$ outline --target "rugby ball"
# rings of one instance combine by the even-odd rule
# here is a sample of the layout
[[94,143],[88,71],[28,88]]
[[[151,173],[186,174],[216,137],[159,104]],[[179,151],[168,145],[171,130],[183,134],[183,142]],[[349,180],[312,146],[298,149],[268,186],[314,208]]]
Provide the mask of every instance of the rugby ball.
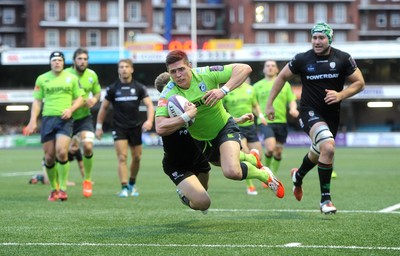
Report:
[[[189,102],[185,97],[178,95],[173,95],[168,99],[167,110],[168,108],[168,113],[170,117],[174,117],[182,115],[185,111],[184,109],[185,105]],[[195,119],[196,118],[194,118],[187,122],[186,126],[189,126],[193,124]]]

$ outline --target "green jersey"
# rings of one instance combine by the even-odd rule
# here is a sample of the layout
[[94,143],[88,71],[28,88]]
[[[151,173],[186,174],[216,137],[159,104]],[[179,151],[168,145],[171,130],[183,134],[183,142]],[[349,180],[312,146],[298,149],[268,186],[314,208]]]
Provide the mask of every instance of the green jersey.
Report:
[[[287,123],[287,112],[288,104],[292,101],[297,99],[291,88],[290,83],[286,82],[283,87],[280,93],[279,93],[274,101],[273,106],[275,110],[275,118],[273,121],[267,120],[268,123]],[[260,108],[264,115],[266,115],[265,111],[268,98],[273,85],[273,81],[267,81],[266,79],[262,79],[253,85],[256,93],[257,98]]]
[[226,124],[230,116],[225,109],[220,99],[213,107],[205,105],[202,99],[206,92],[213,89],[219,88],[219,84],[225,83],[230,79],[232,72],[232,66],[206,66],[192,69],[192,75],[193,75],[190,86],[188,89],[181,88],[172,81],[167,84],[161,94],[156,111],[156,116],[169,116],[167,108],[168,99],[173,95],[177,94],[184,97],[197,106],[198,111],[194,122],[188,129],[193,138],[197,140],[206,141],[214,139]]
[[[257,100],[255,92],[253,87],[247,83],[243,83],[241,86],[232,91],[227,95],[223,99],[223,103],[228,112],[234,117],[238,118],[247,113],[253,113],[253,106],[257,104]],[[253,121],[248,121],[242,124],[237,124],[240,126],[248,126],[253,124]]]
[[83,90],[81,90],[78,79],[73,75],[67,72],[61,72],[57,77],[53,72],[49,71],[37,77],[35,84],[35,88],[33,94],[34,99],[44,101],[42,116],[62,116],[63,111],[71,107],[73,103],[73,100],[83,95]]
[[[82,75],[78,74],[76,70],[72,67],[70,67],[64,70],[76,76],[79,80],[80,85],[84,92],[83,99],[86,100],[89,98],[90,94],[94,95],[100,92],[101,91],[101,87],[99,83],[97,74],[92,70],[87,68],[83,73]],[[73,119],[75,120],[79,120],[87,116],[91,115],[91,113],[90,108],[84,105],[78,109],[73,113]]]

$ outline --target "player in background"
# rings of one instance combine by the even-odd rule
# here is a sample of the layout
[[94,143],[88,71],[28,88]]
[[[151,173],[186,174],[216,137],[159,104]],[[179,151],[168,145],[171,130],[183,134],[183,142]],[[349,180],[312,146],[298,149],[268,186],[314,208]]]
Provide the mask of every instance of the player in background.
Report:
[[[265,150],[265,165],[271,169],[276,174],[278,172],[282,158],[283,149],[288,135],[287,118],[287,110],[289,107],[289,113],[292,117],[297,118],[299,113],[297,109],[296,97],[293,92],[289,83],[287,81],[274,101],[275,119],[266,121],[269,124],[261,123],[258,124],[259,130],[263,137]],[[257,99],[261,109],[265,112],[268,97],[272,88],[273,82],[280,71],[275,60],[267,60],[264,64],[264,68],[263,70],[265,77],[257,82],[253,85]]]
[[[83,105],[83,100],[82,96],[84,93],[80,87],[78,79],[73,75],[64,71],[64,65],[65,59],[63,53],[59,51],[53,51],[50,56],[50,62],[51,70],[37,77],[33,94],[33,100],[30,120],[26,129],[26,135],[31,135],[38,129],[37,120],[42,109],[41,141],[44,152],[46,171],[50,181],[51,191],[48,201],[55,201],[59,199],[62,201],[68,200],[67,189],[67,183],[70,166],[68,159],[68,150],[71,139],[73,122],[72,116],[73,112]],[[56,165],[56,158],[59,163]]]
[[[79,134],[78,134],[74,136],[73,136],[69,147],[68,158],[69,161],[71,162],[76,159],[79,170],[80,173],[83,180],[85,181],[85,179],[87,176],[85,171],[84,158],[81,151],[80,147],[81,141]],[[91,183],[94,183],[92,182],[94,181],[90,180]]]
[[[195,121],[188,129],[191,135],[202,150],[210,163],[220,166],[225,177],[235,180],[252,179],[257,179],[268,184],[279,198],[284,197],[284,189],[282,184],[267,167],[258,168],[255,166],[262,166],[258,155],[241,153],[240,136],[240,131],[234,120],[223,107],[221,99],[245,81],[251,71],[250,66],[238,63],[222,66],[209,66],[192,69],[186,53],[179,50],[175,50],[168,53],[166,60],[166,67],[174,83],[169,83],[164,89],[161,94],[156,112],[156,131],[161,136],[169,135],[179,129],[195,117]],[[166,107],[170,96],[175,94],[183,96],[197,107],[197,114],[193,113],[184,114],[178,117],[170,118]],[[220,88],[219,88],[219,84],[226,84]]]
[[[291,173],[294,186],[293,193],[298,202],[303,198],[302,182],[307,173],[317,165],[321,192],[320,209],[321,213],[328,214],[336,213],[336,209],[331,200],[330,186],[335,150],[335,137],[338,129],[340,118],[340,105],[342,101],[362,91],[365,85],[363,76],[354,59],[347,53],[332,47],[333,31],[327,23],[317,23],[311,30],[311,41],[312,49],[302,53],[298,53],[283,69],[276,78],[267,102],[266,111],[268,119],[274,120],[275,116],[274,101],[286,82],[296,75],[300,76],[302,84],[302,94],[300,104],[299,124],[309,136],[312,143],[309,152],[305,155],[299,168],[292,168]],[[346,81],[350,84],[344,89],[344,85]]]
[[[80,174],[84,180],[85,175],[85,171],[84,167],[82,154],[79,145],[80,147],[80,138],[76,135],[72,137],[68,152],[68,161],[71,162],[76,159]],[[43,172],[36,174],[29,180],[29,184],[37,184],[39,181],[43,184],[49,184],[49,182],[46,171],[44,160],[44,157],[42,161]],[[75,182],[69,181],[67,181],[67,186],[75,186]]]
[[101,93],[101,87],[99,83],[97,74],[92,70],[88,68],[89,53],[86,49],[78,48],[73,54],[73,65],[65,70],[75,75],[79,80],[81,86],[85,93],[83,97],[84,101],[84,105],[78,109],[73,114],[74,123],[73,126],[73,135],[79,135],[83,148],[83,161],[85,173],[84,174],[84,179],[82,185],[82,192],[85,197],[92,197],[92,173],[94,157],[93,156],[93,145],[95,134],[94,136],[93,118],[91,113],[91,109],[99,101]]
[[[147,92],[146,86],[133,79],[134,68],[131,59],[121,59],[118,63],[118,71],[119,79],[107,87],[105,98],[102,102],[97,118],[96,131],[96,138],[101,139],[103,132],[102,126],[107,113],[108,108],[112,103],[113,109],[113,113],[112,132],[116,153],[118,160],[118,173],[122,189],[118,196],[125,199],[129,194],[132,196],[139,196],[136,186],[136,181],[140,166],[140,162],[142,154],[142,131],[147,131],[152,129],[154,118],[154,108],[153,103]],[[143,122],[140,117],[139,106],[142,101],[147,108],[147,119]],[[127,163],[128,153],[128,147],[131,153],[130,174],[128,179],[128,167]]]
[[[266,125],[266,121],[263,115],[257,102],[256,95],[252,86],[245,82],[238,87],[234,90],[225,96],[222,100],[224,106],[228,113],[233,117],[240,117],[244,114],[249,113],[253,113]],[[251,120],[244,123],[238,125],[240,130],[242,151],[246,153],[249,153],[256,150],[257,154],[262,151],[262,146],[259,140],[254,120]],[[247,189],[247,195],[257,195],[258,193],[254,184],[251,179],[246,179]],[[261,168],[262,166],[258,167]]]

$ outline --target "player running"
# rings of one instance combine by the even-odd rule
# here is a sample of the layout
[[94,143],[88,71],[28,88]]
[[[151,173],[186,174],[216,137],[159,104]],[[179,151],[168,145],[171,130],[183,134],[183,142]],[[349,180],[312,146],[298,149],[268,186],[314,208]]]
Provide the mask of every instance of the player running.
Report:
[[[59,198],[62,202],[68,199],[67,190],[67,182],[70,169],[70,164],[68,160],[68,150],[71,139],[73,122],[72,113],[77,109],[82,106],[83,102],[82,95],[85,93],[80,88],[78,79],[73,75],[64,71],[64,53],[57,51],[53,51],[50,56],[50,62],[51,70],[39,76],[36,80],[33,96],[34,100],[32,104],[31,117],[26,129],[26,135],[30,135],[37,130],[37,120],[43,105],[41,131],[41,141],[44,152],[46,170],[52,190],[48,198],[49,201],[57,201]],[[59,163],[56,165],[56,158]]]
[[73,135],[80,136],[80,140],[83,146],[83,162],[85,171],[82,191],[85,197],[92,197],[92,182],[93,156],[93,144],[95,135],[94,133],[93,118],[91,112],[91,108],[99,101],[101,93],[101,87],[99,83],[97,74],[92,70],[88,68],[88,63],[89,55],[87,49],[79,48],[73,53],[73,65],[65,70],[78,78],[81,86],[85,93],[83,97],[85,104],[73,113],[74,124],[73,129]]
[[[296,55],[283,69],[276,78],[268,99],[266,109],[267,117],[272,121],[275,117],[274,101],[286,82],[296,75],[300,75],[303,86],[300,107],[299,124],[311,139],[310,151],[305,155],[299,168],[292,168],[291,173],[294,185],[293,194],[298,201],[302,200],[303,195],[302,182],[307,173],[317,164],[321,194],[320,209],[321,213],[329,214],[336,213],[336,209],[331,200],[330,185],[335,149],[335,138],[338,129],[340,116],[340,106],[341,102],[363,90],[365,83],[362,74],[353,58],[347,53],[332,47],[333,29],[326,23],[317,23],[311,30],[311,39],[312,49]],[[344,84],[346,80],[350,82],[349,86],[344,89]]]

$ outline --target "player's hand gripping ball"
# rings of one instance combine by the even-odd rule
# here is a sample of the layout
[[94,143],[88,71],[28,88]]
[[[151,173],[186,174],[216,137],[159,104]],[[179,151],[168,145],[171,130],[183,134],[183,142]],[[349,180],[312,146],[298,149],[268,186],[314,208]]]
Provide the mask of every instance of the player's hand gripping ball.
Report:
[[[180,116],[185,113],[185,110],[184,109],[186,104],[190,102],[184,97],[179,95],[172,95],[169,99],[167,107],[168,109],[169,116],[172,117]],[[196,118],[189,119],[186,123],[185,127],[189,127],[190,126],[194,123],[195,119]]]

